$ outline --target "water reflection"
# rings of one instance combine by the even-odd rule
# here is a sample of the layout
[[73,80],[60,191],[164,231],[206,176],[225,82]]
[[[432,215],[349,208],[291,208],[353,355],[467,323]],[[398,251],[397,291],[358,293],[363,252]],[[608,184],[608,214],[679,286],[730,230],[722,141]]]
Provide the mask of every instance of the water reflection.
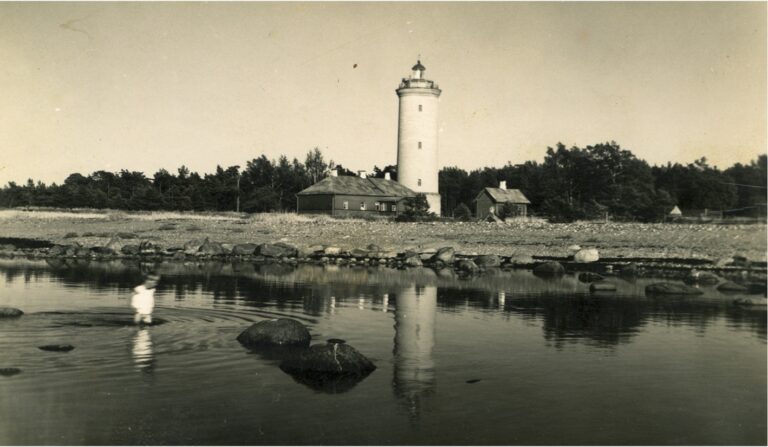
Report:
[[418,286],[414,285],[398,290],[395,300],[394,376],[393,387],[395,395],[399,397],[405,405],[410,417],[414,419],[418,418],[426,398],[435,392],[436,384],[433,351],[435,343],[435,320],[437,309],[437,286]]
[[149,329],[144,327],[139,329],[133,337],[132,354],[135,369],[143,374],[152,376],[155,362],[154,358],[152,341]]

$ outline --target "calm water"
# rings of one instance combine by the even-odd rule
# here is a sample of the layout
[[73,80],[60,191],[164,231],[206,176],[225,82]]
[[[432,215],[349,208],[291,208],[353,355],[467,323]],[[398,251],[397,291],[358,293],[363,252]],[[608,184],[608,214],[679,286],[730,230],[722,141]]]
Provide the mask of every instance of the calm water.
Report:
[[[495,272],[471,281],[458,280],[448,272],[303,267],[295,270],[280,265],[162,264],[155,315],[168,323],[143,329],[131,326],[130,292],[150,266],[119,262],[80,265],[62,262],[0,260],[0,306],[15,306],[27,312],[21,319],[0,321],[0,368],[21,368],[21,374],[0,377],[0,444],[766,444],[766,312],[733,306],[731,297],[707,288],[703,298],[646,298],[642,290],[651,280],[621,281],[616,295],[593,298],[573,275],[555,280],[540,279],[525,271]],[[299,383],[278,368],[279,361],[247,352],[234,338],[254,321],[289,316],[307,324],[315,342],[341,337],[372,360],[379,368],[347,391],[334,394]],[[77,348],[67,353],[40,351],[38,345],[68,343]]]

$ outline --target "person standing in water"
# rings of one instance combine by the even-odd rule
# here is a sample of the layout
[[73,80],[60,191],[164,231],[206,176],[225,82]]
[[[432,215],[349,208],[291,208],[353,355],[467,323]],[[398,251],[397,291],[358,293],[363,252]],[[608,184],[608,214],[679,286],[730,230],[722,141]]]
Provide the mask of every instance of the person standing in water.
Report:
[[135,309],[136,313],[134,317],[135,324],[152,324],[152,314],[155,302],[154,297],[154,292],[160,277],[158,275],[150,274],[142,284],[134,288],[134,294],[131,300],[131,306]]

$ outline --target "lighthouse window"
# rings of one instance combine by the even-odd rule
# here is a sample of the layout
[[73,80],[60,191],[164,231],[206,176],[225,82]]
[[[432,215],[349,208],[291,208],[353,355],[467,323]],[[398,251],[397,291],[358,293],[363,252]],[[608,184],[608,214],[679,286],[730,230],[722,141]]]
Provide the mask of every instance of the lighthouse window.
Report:
[[422,110],[422,106],[420,103],[418,106],[418,111],[421,112]]
[[417,184],[419,186],[423,185],[422,184],[422,180],[420,179],[418,179]]
[[419,141],[418,144],[418,149],[422,149],[422,142]]
[[343,201],[343,208],[344,210],[348,210],[349,208],[349,202],[347,201]]

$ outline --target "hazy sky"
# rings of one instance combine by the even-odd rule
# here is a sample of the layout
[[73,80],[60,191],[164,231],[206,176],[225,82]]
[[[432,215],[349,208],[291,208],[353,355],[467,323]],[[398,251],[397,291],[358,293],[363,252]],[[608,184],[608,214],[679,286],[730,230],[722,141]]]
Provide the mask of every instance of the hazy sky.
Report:
[[327,156],[353,170],[396,163],[397,85],[420,55],[428,77],[438,82],[443,91],[440,104],[440,165],[472,168],[543,159],[546,147],[558,143],[583,146],[613,139],[650,163],[691,162],[704,155],[721,169],[766,152],[766,3],[396,3],[1,3],[0,12],[0,184],[31,179],[61,182],[71,172],[129,169],[153,173],[161,167],[174,171],[182,164],[200,173],[245,162],[262,154],[303,158],[308,150],[318,145]]

